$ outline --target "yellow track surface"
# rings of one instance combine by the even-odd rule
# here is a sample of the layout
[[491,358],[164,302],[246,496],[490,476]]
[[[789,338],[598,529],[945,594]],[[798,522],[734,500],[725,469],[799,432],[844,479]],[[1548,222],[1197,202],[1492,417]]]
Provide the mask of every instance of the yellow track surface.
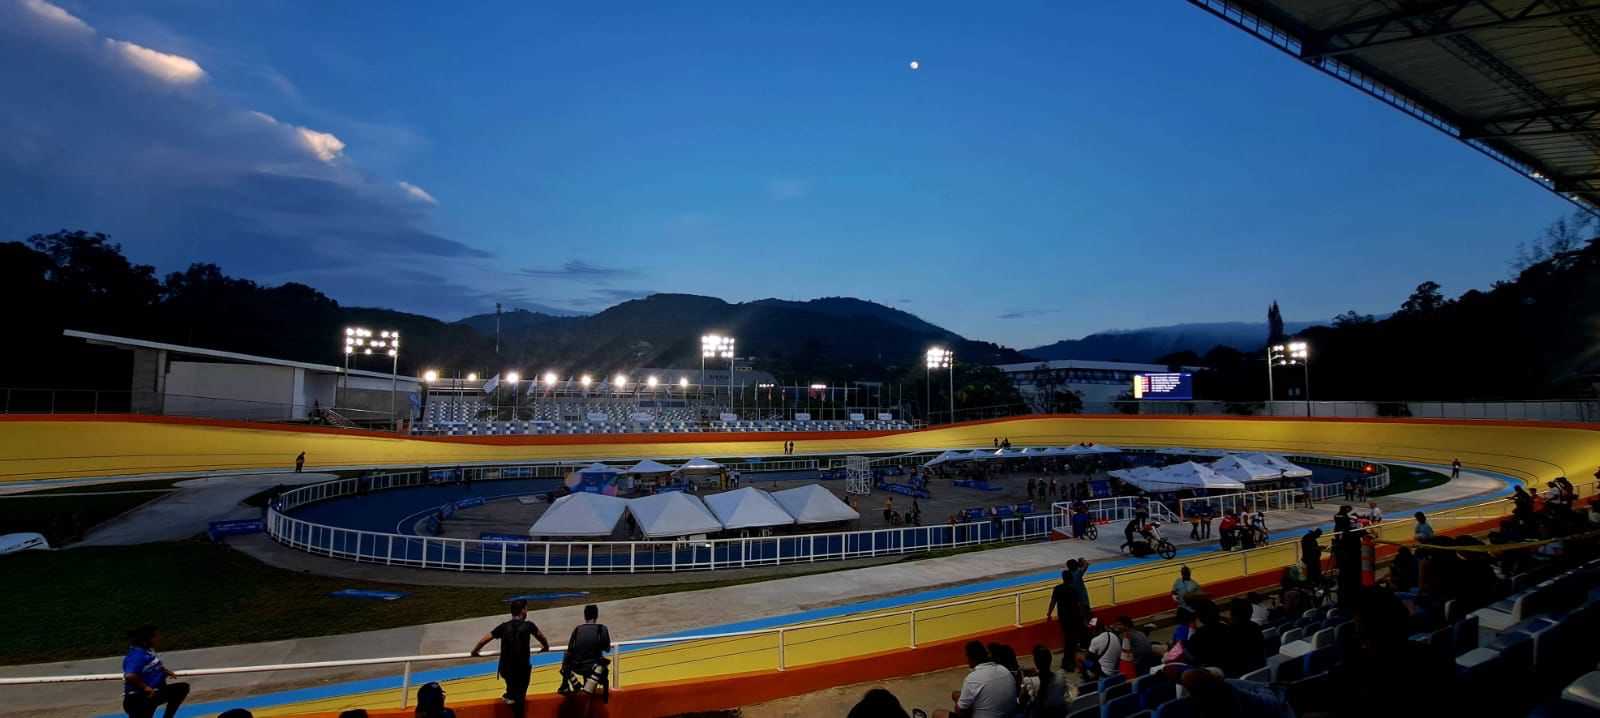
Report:
[[[307,452],[307,467],[364,465],[449,465],[453,463],[569,459],[773,455],[787,435],[771,435],[756,441],[716,434],[714,440],[680,441],[685,435],[621,436],[602,442],[575,436],[573,443],[521,443],[510,437],[482,440],[405,438],[361,432],[312,431],[191,422],[19,419],[0,421],[0,481],[184,472],[277,469],[290,466],[298,452]],[[798,454],[987,447],[995,437],[1007,437],[1017,446],[1063,444],[1087,441],[1129,446],[1190,446],[1346,455],[1440,463],[1459,457],[1464,463],[1541,482],[1556,475],[1585,476],[1600,462],[1600,434],[1580,426],[1535,423],[1453,422],[1414,420],[1314,420],[1235,418],[1053,416],[970,423],[873,437],[797,438]]]

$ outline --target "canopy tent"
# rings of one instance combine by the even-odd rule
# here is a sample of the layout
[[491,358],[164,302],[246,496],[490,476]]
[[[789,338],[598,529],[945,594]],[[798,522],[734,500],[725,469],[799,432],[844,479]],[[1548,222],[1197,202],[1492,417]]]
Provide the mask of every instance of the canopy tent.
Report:
[[573,493],[557,499],[529,529],[531,536],[609,536],[629,505],[629,500],[597,493]]
[[1024,449],[1014,449],[1016,448],[1006,449],[1003,448],[993,451],[989,458],[1022,458],[1028,455]]
[[1233,455],[1229,455],[1209,464],[1211,469],[1227,477],[1243,482],[1279,479],[1283,475],[1281,471],[1273,467],[1267,466]]
[[701,457],[694,457],[680,466],[675,470],[682,471],[709,471],[718,470],[722,468],[720,464]]
[[954,450],[948,450],[941,453],[929,461],[923,464],[923,466],[932,466],[953,461],[962,460],[970,458],[966,452]]
[[1291,462],[1279,455],[1263,453],[1254,453],[1241,456],[1246,460],[1281,471],[1284,478],[1306,478],[1312,476],[1312,471]]
[[751,487],[745,487],[736,490],[704,496],[704,501],[726,530],[795,524],[796,520],[767,492]]
[[616,474],[623,473],[622,469],[597,462],[577,470],[581,474]]
[[1123,451],[1116,447],[1095,443],[1091,443],[1082,446],[1083,449],[1087,450],[1086,453],[1120,453]]
[[1137,479],[1140,479],[1160,473],[1161,469],[1156,467],[1146,466],[1138,466],[1134,468],[1113,470],[1108,472],[1108,476],[1132,483]]
[[1186,462],[1141,473],[1138,469],[1116,472],[1111,475],[1148,492],[1167,492],[1187,489],[1240,490],[1245,488],[1243,483],[1224,476],[1204,465],[1191,462]]
[[627,469],[624,473],[629,474],[656,474],[669,473],[676,470],[674,467],[652,460],[644,460]]
[[643,535],[648,538],[674,537],[719,531],[724,527],[698,497],[682,492],[670,492],[629,500],[627,509],[637,522]]
[[809,484],[799,487],[773,492],[771,496],[796,522],[802,524],[823,523],[855,520],[859,519],[859,513],[837,497],[830,491],[818,484]]

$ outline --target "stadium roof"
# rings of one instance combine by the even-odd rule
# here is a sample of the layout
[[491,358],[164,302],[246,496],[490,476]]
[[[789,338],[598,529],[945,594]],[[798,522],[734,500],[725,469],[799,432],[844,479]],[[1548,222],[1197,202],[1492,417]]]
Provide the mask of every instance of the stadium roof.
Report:
[[[343,367],[282,359],[132,338],[115,336],[70,329],[65,329],[62,333],[65,337],[81,339],[93,344],[131,350],[142,349],[168,352],[172,354],[200,357],[228,362],[297,368],[321,373],[336,374],[347,373],[351,376],[361,376],[385,379],[392,379],[391,374],[357,369],[345,370]],[[418,383],[417,377],[397,377],[401,382]]]
[[1212,14],[1324,72],[1461,141],[1591,212],[1600,213],[1600,0],[1188,0]]

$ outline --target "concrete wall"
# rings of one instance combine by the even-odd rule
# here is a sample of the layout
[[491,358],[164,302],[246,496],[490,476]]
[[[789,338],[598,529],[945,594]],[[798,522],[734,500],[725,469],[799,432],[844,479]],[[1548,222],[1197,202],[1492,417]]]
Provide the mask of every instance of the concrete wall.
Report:
[[304,410],[296,411],[296,392],[297,376],[302,370],[291,367],[185,361],[174,360],[168,363],[163,393],[164,413],[168,415],[234,419],[279,420],[304,418]]

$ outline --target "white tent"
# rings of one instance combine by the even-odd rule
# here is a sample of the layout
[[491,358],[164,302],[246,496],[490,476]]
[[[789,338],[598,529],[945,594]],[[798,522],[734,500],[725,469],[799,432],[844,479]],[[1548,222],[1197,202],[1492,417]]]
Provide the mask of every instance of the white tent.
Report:
[[837,497],[830,491],[818,484],[809,484],[798,487],[775,492],[770,495],[781,507],[799,523],[804,524],[846,521],[859,519],[859,513]]
[[752,487],[745,487],[736,490],[704,496],[704,501],[726,530],[746,528],[791,525],[797,521],[769,493]]
[[1282,472],[1275,468],[1257,463],[1234,455],[1229,455],[1209,464],[1211,469],[1229,478],[1244,482],[1277,479],[1282,476]]
[[722,468],[720,464],[700,457],[695,457],[678,467],[678,470],[716,470]]
[[1185,462],[1179,464],[1147,472],[1130,471],[1121,473],[1120,479],[1144,490],[1154,492],[1166,492],[1186,489],[1241,490],[1245,488],[1243,483],[1222,475],[1206,466],[1192,462]]
[[953,450],[946,450],[926,463],[922,466],[932,466],[953,461],[962,460],[969,458],[966,452]]
[[1312,476],[1312,471],[1291,462],[1279,455],[1263,453],[1244,454],[1242,458],[1249,461],[1281,471],[1283,476],[1287,478],[1304,478]]
[[1160,473],[1160,469],[1156,467],[1144,466],[1138,466],[1128,469],[1121,469],[1109,471],[1108,475],[1114,478],[1133,483],[1137,480]]
[[581,474],[603,473],[623,473],[622,469],[597,462],[578,470]]
[[675,470],[674,467],[652,460],[644,460],[627,469],[624,473],[631,474],[654,474],[669,473]]
[[1122,450],[1116,447],[1095,443],[1091,443],[1082,448],[1088,449],[1089,453],[1121,453]]
[[626,507],[638,524],[643,535],[648,538],[674,537],[719,531],[724,527],[698,497],[681,492],[668,492],[630,500]]
[[1156,453],[1180,456],[1221,457],[1227,456],[1230,453],[1224,450],[1216,449],[1173,447],[1155,449]]
[[558,498],[528,530],[531,536],[606,536],[611,534],[629,504],[629,500],[601,494],[580,492]]

